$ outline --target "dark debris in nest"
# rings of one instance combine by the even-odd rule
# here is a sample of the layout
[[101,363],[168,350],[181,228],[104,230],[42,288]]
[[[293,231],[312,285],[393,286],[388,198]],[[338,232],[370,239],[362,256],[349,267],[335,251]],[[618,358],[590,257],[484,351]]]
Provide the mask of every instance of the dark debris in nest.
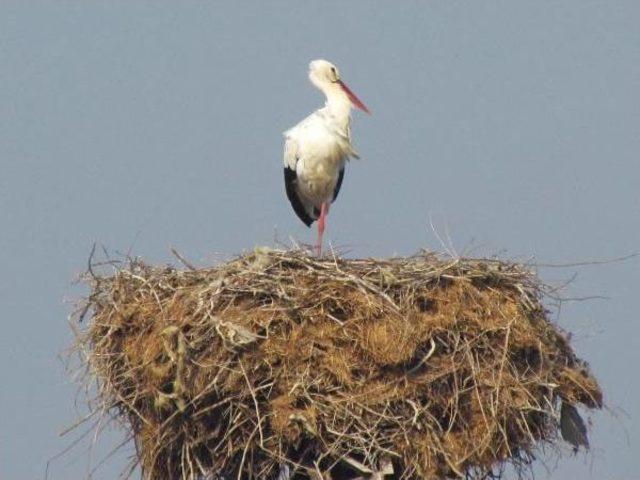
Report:
[[575,445],[587,445],[584,425],[574,406],[601,408],[602,392],[584,362],[575,356],[565,334],[550,322],[542,303],[546,287],[523,265],[484,259],[446,259],[426,252],[409,258],[369,259],[316,258],[299,251],[258,250],[216,267],[185,271],[169,267],[154,267],[136,259],[107,275],[87,274],[91,290],[84,312],[92,317],[78,337],[77,350],[87,368],[86,382],[97,385],[97,397],[91,408],[105,411],[126,425],[135,441],[136,457],[145,479],[239,479],[288,477],[298,479],[386,479],[496,478],[507,464],[526,470],[539,448],[559,442],[558,430]]

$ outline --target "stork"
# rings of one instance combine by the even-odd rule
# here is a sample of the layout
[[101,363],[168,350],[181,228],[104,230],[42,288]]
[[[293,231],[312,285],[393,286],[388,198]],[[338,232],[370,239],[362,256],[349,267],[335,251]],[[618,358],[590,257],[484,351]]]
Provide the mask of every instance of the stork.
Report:
[[343,181],[345,164],[351,158],[359,158],[351,143],[350,120],[350,111],[354,106],[370,114],[366,107],[341,79],[337,68],[330,62],[320,59],[309,63],[309,78],[312,84],[326,96],[325,106],[317,110],[290,129],[284,132],[285,141],[284,150],[284,177],[287,196],[297,216],[309,227],[316,219],[318,232],[316,248],[319,257],[322,252],[322,241],[330,204],[336,199]]

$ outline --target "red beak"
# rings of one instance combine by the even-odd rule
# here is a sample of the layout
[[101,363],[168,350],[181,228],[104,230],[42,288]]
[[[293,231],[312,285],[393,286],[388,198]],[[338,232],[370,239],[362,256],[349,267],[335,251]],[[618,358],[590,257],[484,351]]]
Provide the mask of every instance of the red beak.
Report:
[[356,107],[369,114],[371,114],[369,110],[359,98],[349,89],[345,83],[338,79],[337,82],[346,94],[355,107]]

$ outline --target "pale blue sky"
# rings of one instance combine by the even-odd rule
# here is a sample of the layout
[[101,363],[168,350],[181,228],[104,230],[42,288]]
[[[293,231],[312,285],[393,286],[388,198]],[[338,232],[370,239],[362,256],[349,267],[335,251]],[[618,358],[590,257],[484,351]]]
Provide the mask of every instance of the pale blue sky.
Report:
[[[43,479],[46,460],[65,448],[70,440],[56,435],[75,419],[75,389],[56,357],[72,340],[66,319],[72,299],[83,293],[71,283],[83,269],[92,243],[97,240],[112,251],[128,251],[154,262],[174,261],[168,249],[172,245],[201,266],[238,252],[292,237],[311,242],[313,237],[292,212],[282,186],[281,133],[323,103],[306,80],[308,61],[323,56],[339,65],[344,79],[372,110],[372,117],[355,113],[353,132],[362,160],[349,164],[342,192],[329,217],[328,238],[355,256],[409,254],[422,247],[442,249],[428,222],[431,216],[439,234],[447,232],[459,253],[500,254],[552,263],[616,257],[640,250],[640,166],[640,3],[636,0],[495,1],[151,2],[0,2],[0,308],[3,318],[0,339],[0,479]],[[579,273],[566,292],[568,296],[607,295],[611,300],[564,304],[558,323],[574,333],[575,346],[601,380],[611,411],[593,416],[592,455],[563,459],[554,474],[538,468],[540,478],[636,479],[640,446],[637,304],[640,260],[634,259],[607,266],[540,270],[544,279],[555,283]],[[88,458],[86,444],[52,463],[51,479],[83,478]],[[130,449],[108,460],[93,478],[113,479],[122,469]],[[119,439],[110,433],[95,449],[94,465]]]

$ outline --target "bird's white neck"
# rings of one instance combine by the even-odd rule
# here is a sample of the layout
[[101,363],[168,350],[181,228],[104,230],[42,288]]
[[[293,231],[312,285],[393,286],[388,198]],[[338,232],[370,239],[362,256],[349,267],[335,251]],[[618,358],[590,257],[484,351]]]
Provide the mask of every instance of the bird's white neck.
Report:
[[338,84],[332,83],[325,86],[322,90],[326,97],[326,108],[329,112],[337,121],[341,126],[346,127],[349,121],[350,113],[352,107],[352,103],[345,93]]

